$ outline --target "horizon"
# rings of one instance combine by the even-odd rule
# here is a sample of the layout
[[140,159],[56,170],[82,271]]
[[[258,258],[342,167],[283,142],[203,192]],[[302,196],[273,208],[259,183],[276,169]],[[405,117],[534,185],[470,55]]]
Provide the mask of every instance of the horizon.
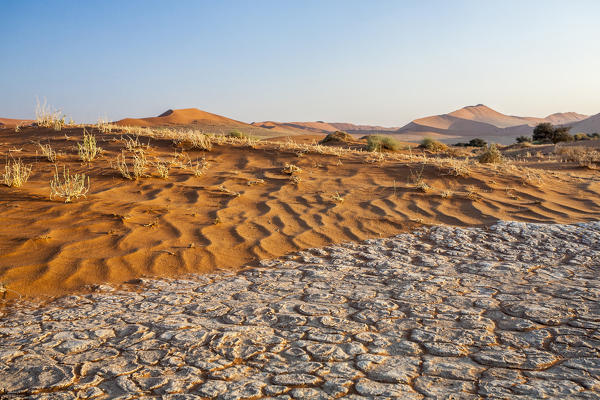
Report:
[[[6,19],[0,32],[9,39],[0,44],[1,53],[9,56],[1,68],[5,77],[0,104],[0,118],[33,118],[37,97],[79,122],[156,116],[168,109],[195,108],[245,122],[277,121],[282,122],[321,121],[399,127],[421,117],[446,113],[480,103],[507,115],[541,117],[560,112],[575,112],[592,116],[600,112],[600,80],[594,78],[600,64],[600,56],[591,50],[600,31],[593,17],[600,12],[600,4],[591,0],[566,4],[557,1],[505,2],[501,4],[479,4],[473,1],[416,3],[381,2],[366,5],[357,1],[304,2],[300,4],[226,2],[218,4],[186,1],[169,4],[156,1],[81,3],[67,0],[45,5],[37,2],[6,1],[2,6]],[[56,20],[69,21],[57,26]]]

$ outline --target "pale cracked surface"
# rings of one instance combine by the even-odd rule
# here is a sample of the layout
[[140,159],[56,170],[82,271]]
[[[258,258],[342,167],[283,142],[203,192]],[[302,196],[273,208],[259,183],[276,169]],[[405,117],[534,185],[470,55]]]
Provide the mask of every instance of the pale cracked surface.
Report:
[[311,250],[235,274],[201,276],[184,280],[145,281],[131,292],[108,290],[82,296],[69,296],[42,307],[21,304],[0,318],[0,398],[208,398],[233,399],[270,397],[279,399],[374,398],[588,398],[600,398],[600,223],[573,225],[542,225],[502,222],[488,229],[433,228],[392,238]]

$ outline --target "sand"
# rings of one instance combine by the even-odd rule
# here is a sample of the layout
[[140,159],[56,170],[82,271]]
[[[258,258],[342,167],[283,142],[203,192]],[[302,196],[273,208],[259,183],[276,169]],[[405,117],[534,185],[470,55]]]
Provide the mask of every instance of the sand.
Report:
[[[104,134],[94,131],[105,153],[89,165],[80,163],[74,149],[82,134],[82,128],[65,129],[59,132],[40,128],[24,128],[20,133],[0,128],[0,149],[4,159],[10,155],[33,165],[33,175],[23,188],[0,187],[0,282],[25,296],[52,296],[85,290],[90,284],[119,283],[140,277],[167,277],[237,268],[242,265],[308,248],[371,238],[388,237],[423,224],[445,224],[461,226],[487,226],[499,220],[563,223],[598,220],[600,216],[600,178],[595,170],[581,169],[572,163],[528,162],[536,179],[526,179],[518,163],[509,168],[474,165],[467,177],[452,176],[441,164],[403,160],[380,160],[367,153],[351,153],[340,156],[280,150],[278,144],[260,143],[254,148],[232,144],[215,145],[211,152],[186,151],[192,161],[204,157],[210,165],[204,175],[196,177],[189,170],[173,167],[167,180],[158,178],[153,167],[148,171],[153,175],[136,181],[123,179],[110,165],[125,146],[120,133]],[[36,154],[37,141],[50,144],[59,154],[57,167],[89,175],[92,187],[87,197],[69,204],[49,199],[49,183],[56,166]],[[142,143],[150,142],[149,159],[169,159],[182,150],[169,140],[141,138]],[[296,186],[282,169],[286,163],[298,165],[303,171],[295,174],[302,180]],[[420,174],[431,189],[424,193],[410,182],[410,177]]]

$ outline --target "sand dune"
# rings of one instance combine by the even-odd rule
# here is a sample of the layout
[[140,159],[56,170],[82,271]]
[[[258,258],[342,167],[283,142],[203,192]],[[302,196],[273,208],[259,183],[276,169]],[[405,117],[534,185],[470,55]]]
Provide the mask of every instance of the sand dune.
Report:
[[[4,158],[8,153],[34,166],[30,181],[19,190],[0,185],[0,278],[10,289],[26,295],[53,295],[82,289],[86,285],[107,282],[121,282],[141,276],[174,276],[191,272],[206,272],[221,268],[234,269],[245,263],[278,256],[300,249],[369,238],[391,236],[421,223],[479,226],[493,223],[499,219],[544,222],[567,222],[597,220],[600,216],[600,182],[596,173],[564,164],[550,171],[538,171],[544,182],[535,186],[525,182],[521,171],[475,165],[467,177],[450,176],[440,165],[397,160],[377,161],[368,153],[350,153],[339,156],[280,150],[277,144],[259,143],[255,149],[236,145],[215,145],[212,152],[186,151],[192,161],[205,156],[209,166],[204,175],[197,177],[184,168],[172,167],[169,179],[159,179],[151,167],[148,177],[133,181],[123,179],[110,165],[125,147],[119,131],[109,135],[95,132],[105,153],[89,165],[80,163],[73,149],[81,139],[81,128],[58,131],[25,127],[19,135],[8,129],[0,130],[0,147]],[[92,188],[87,197],[71,204],[49,199],[49,181],[54,172],[54,165],[38,156],[37,140],[48,143],[59,152],[58,168],[67,167],[73,172],[89,174]],[[143,143],[150,142],[147,158],[168,160],[181,150],[165,139],[142,138]],[[422,171],[423,178],[432,189],[424,194],[408,181],[413,171]],[[294,184],[282,169],[287,162],[301,168],[299,185]],[[344,201],[334,200],[338,194]]]
[[445,114],[421,118],[417,119],[397,130],[396,133],[410,137],[425,137],[425,132],[435,132],[438,139],[448,142],[456,142],[456,138],[467,140],[474,137],[479,137],[502,144],[508,144],[513,143],[516,137],[524,135],[530,136],[535,125],[544,122],[549,122],[553,124],[569,124],[584,120],[587,116],[572,112],[552,114],[544,118],[511,116],[500,113],[482,104],[470,106]]
[[19,125],[19,126],[24,125],[28,125],[34,122],[33,120],[21,119],[1,118],[0,119],[0,127],[4,127],[13,128]]
[[577,123],[570,124],[571,128],[571,133],[580,133],[580,132],[589,134],[596,133],[600,133],[600,113],[592,116]]
[[392,132],[399,128],[391,127],[386,127],[371,125],[358,125],[350,123],[329,123],[321,121],[309,122],[283,122],[265,121],[263,122],[253,122],[252,125],[279,132],[283,134],[289,133],[300,134],[311,134],[309,133],[326,134],[340,130],[350,133],[363,134],[385,132]]
[[196,108],[187,108],[189,109],[168,110],[157,117],[139,118],[127,118],[115,122],[115,124],[125,126],[156,127],[186,127],[198,129],[210,133],[227,133],[232,130],[239,130],[252,135],[261,136],[271,136],[272,132],[268,129],[263,128],[232,119],[219,115],[203,111]]

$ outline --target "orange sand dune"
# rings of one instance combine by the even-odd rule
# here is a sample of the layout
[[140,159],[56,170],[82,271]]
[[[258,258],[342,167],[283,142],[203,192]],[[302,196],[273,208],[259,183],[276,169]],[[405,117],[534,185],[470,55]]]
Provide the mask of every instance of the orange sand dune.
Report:
[[19,125],[19,126],[24,125],[28,125],[34,122],[33,120],[20,119],[0,118],[0,128],[4,127],[9,128],[14,128]]
[[[145,155],[149,161],[180,159],[205,159],[209,166],[203,175],[196,176],[180,163],[172,166],[168,180],[159,178],[152,163],[146,176],[137,180],[125,180],[111,166],[126,146],[121,132],[104,134],[87,127],[94,132],[104,153],[88,165],[80,162],[74,150],[82,139],[82,129],[66,128],[59,132],[38,128],[24,128],[19,135],[10,130],[0,130],[0,150],[2,158],[18,158],[33,166],[33,174],[22,188],[0,187],[0,281],[10,289],[27,296],[53,295],[82,290],[88,285],[106,282],[118,283],[143,276],[177,276],[188,273],[210,272],[220,268],[233,269],[260,259],[275,257],[301,249],[370,238],[391,236],[422,223],[476,226],[490,224],[499,219],[544,222],[570,222],[600,219],[600,179],[597,172],[578,168],[575,164],[537,161],[527,164],[540,167],[529,181],[517,163],[514,168],[473,165],[468,176],[454,176],[434,158],[426,164],[406,159],[380,159],[367,152],[344,153],[338,156],[280,149],[282,143],[260,142],[254,147],[229,144],[215,145],[211,152],[177,148],[171,140],[141,137],[141,142],[151,144]],[[49,144],[59,153],[57,164],[59,172],[65,167],[90,177],[91,188],[86,197],[69,204],[49,199],[49,183],[56,166],[38,155],[38,141]],[[432,190],[420,191],[409,177],[419,173]],[[294,164],[301,169],[294,182],[283,169],[286,164]]]
[[117,121],[115,124],[125,126],[158,127],[188,127],[198,129],[210,133],[227,133],[232,130],[239,130],[248,134],[259,136],[272,136],[272,132],[266,129],[215,114],[207,112],[194,108],[172,110],[171,109],[156,117],[140,118],[128,118]]

